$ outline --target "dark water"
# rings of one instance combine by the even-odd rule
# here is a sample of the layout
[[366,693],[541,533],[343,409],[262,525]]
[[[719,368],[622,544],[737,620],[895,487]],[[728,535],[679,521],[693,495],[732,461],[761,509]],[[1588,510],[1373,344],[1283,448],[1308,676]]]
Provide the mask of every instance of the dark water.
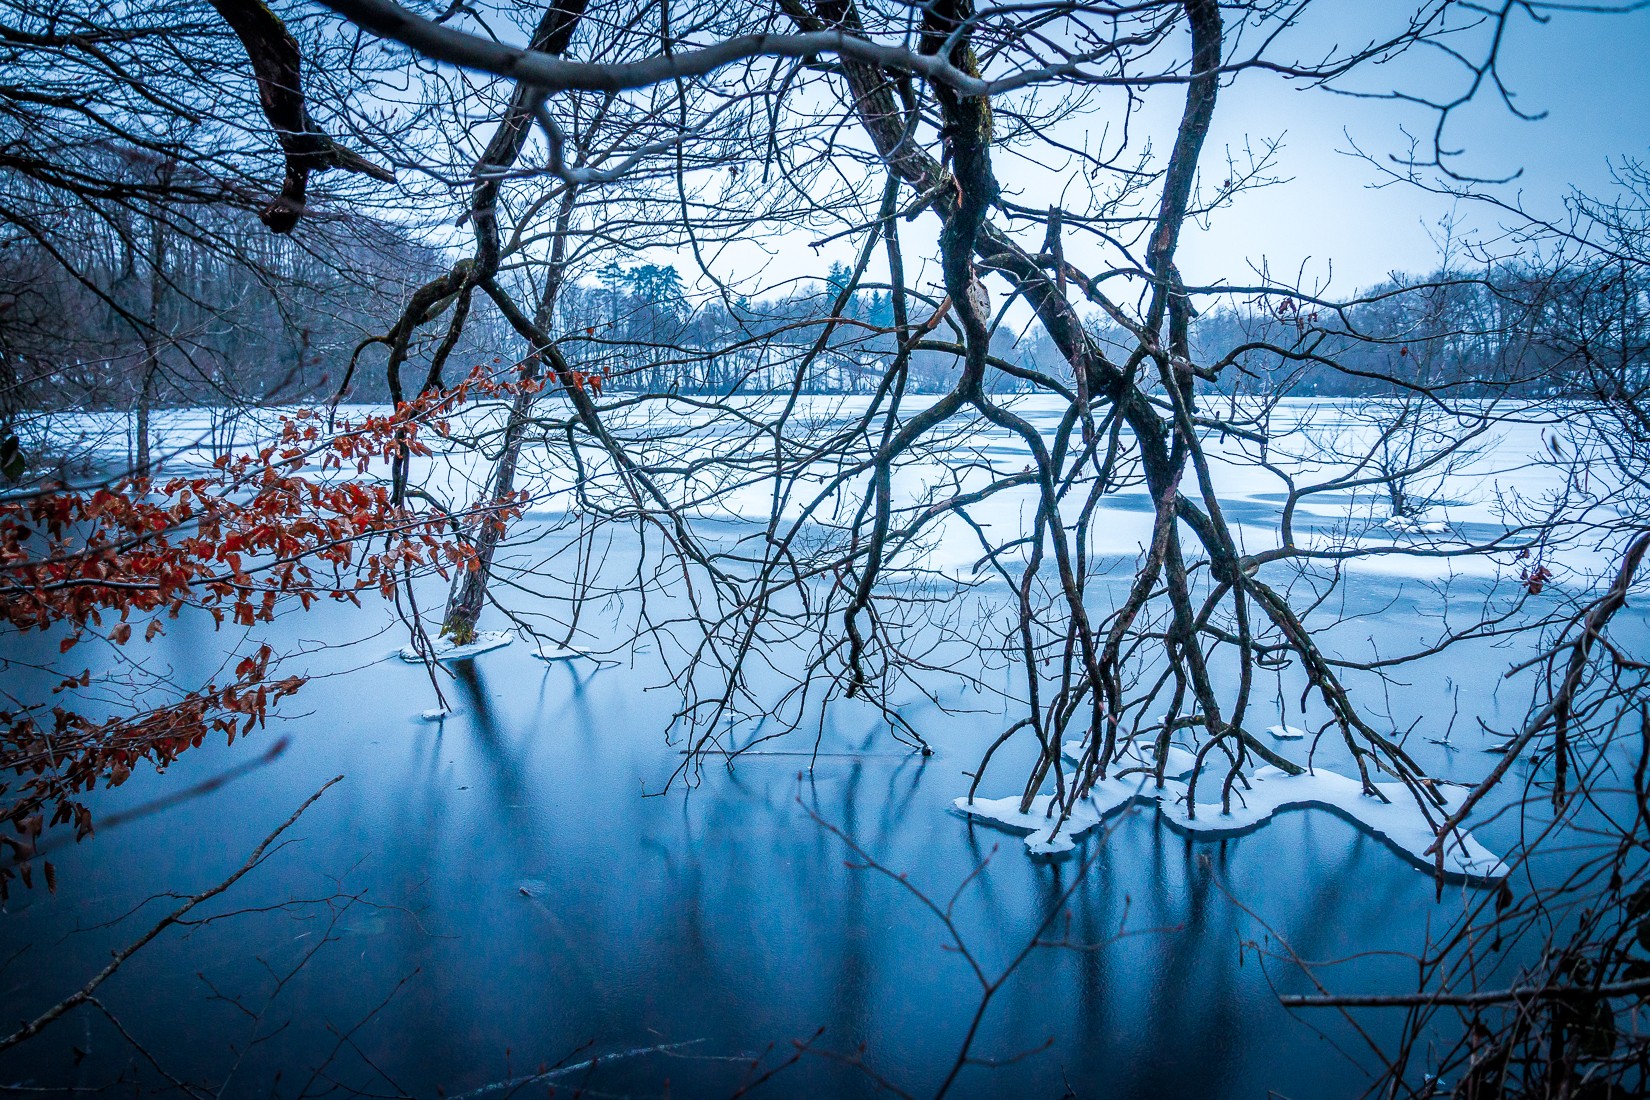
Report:
[[[662,733],[681,696],[663,688],[650,652],[618,667],[536,661],[522,643],[454,667],[455,716],[438,725],[416,719],[435,699],[424,670],[384,656],[405,640],[396,631],[300,661],[321,675],[250,741],[192,752],[165,777],[140,776],[95,804],[105,814],[217,774],[285,735],[293,746],[273,764],[210,794],[58,852],[59,893],[16,893],[0,926],[0,1003],[8,1020],[29,1016],[77,987],[169,907],[155,892],[192,893],[218,882],[327,778],[344,775],[255,872],[195,914],[219,918],[162,935],[101,989],[100,999],[169,1075],[232,1095],[455,1095],[557,1063],[598,1063],[552,1079],[559,1095],[726,1096],[773,1069],[758,1095],[793,1096],[932,1094],[953,1067],[982,989],[938,918],[888,875],[847,866],[848,848],[807,813],[811,810],[942,905],[983,859],[990,864],[956,899],[954,923],[993,979],[1089,865],[1048,936],[1073,945],[1036,948],[991,1002],[972,1055],[1009,1064],[964,1067],[952,1095],[1050,1097],[1315,1097],[1359,1094],[1377,1060],[1338,1018],[1284,1013],[1274,995],[1311,988],[1296,968],[1275,959],[1280,939],[1313,963],[1359,956],[1318,974],[1337,990],[1409,988],[1423,933],[1447,924],[1474,891],[1445,888],[1329,813],[1291,812],[1241,839],[1189,842],[1142,808],[1062,861],[1029,860],[1016,838],[947,812],[1000,721],[1000,702],[953,693],[964,714],[913,705],[904,714],[936,747],[933,757],[912,756],[869,709],[833,708],[816,762],[799,755],[748,756],[656,795],[682,757]],[[165,1088],[165,1079],[96,1012],[85,1007],[0,1062],[0,1084],[99,1087],[123,1078]],[[1481,653],[1482,664],[1437,665],[1383,700],[1400,728],[1409,714],[1447,714],[1463,684],[1462,708],[1508,724],[1525,700],[1494,694],[1505,655]],[[1424,628],[1432,595],[1368,577],[1351,586],[1348,611],[1383,609],[1381,631]],[[180,622],[163,645],[182,682],[210,675],[234,638]],[[1414,743],[1425,766],[1468,780],[1489,769],[1475,725],[1460,720],[1461,752]],[[290,639],[358,639],[382,614],[327,607],[297,622]],[[982,793],[1007,794],[1023,773],[1010,753]],[[1504,851],[1515,826],[1501,821],[1479,835]],[[1397,1020],[1363,1017],[1373,1036],[1390,1037]],[[1370,620],[1352,619],[1349,637],[1370,633]],[[805,752],[809,737],[769,745]]]

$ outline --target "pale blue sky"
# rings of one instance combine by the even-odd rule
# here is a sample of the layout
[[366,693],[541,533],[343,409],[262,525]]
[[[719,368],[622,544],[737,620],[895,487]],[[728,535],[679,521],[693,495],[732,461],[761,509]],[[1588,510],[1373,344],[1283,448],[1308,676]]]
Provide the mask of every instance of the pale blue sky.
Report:
[[[1353,142],[1381,159],[1406,152],[1403,126],[1429,137],[1431,120],[1426,112],[1385,101],[1362,100],[1280,87],[1275,80],[1241,78],[1223,94],[1204,169],[1221,162],[1223,144],[1282,133],[1284,143],[1279,168],[1291,181],[1244,197],[1205,232],[1191,232],[1185,240],[1182,264],[1189,280],[1243,270],[1251,260],[1268,259],[1275,274],[1302,265],[1315,277],[1324,276],[1333,260],[1335,289],[1343,293],[1379,280],[1390,269],[1421,270],[1434,264],[1437,252],[1427,230],[1450,210],[1449,202],[1404,185],[1372,189],[1381,176],[1374,166],[1348,154]],[[1609,158],[1650,155],[1650,9],[1623,15],[1556,13],[1546,26],[1515,15],[1503,56],[1502,71],[1524,111],[1547,113],[1540,121],[1519,121],[1489,93],[1455,117],[1447,130],[1448,143],[1465,150],[1454,167],[1491,178],[1522,172],[1519,179],[1494,191],[1537,212],[1558,213],[1571,186],[1597,192],[1610,189]],[[1359,76],[1359,88],[1370,90],[1409,84],[1418,74],[1414,65],[1406,71],[1376,67]],[[1461,220],[1490,235],[1505,218],[1463,203]],[[1447,73],[1439,58],[1419,53],[1413,61]]]

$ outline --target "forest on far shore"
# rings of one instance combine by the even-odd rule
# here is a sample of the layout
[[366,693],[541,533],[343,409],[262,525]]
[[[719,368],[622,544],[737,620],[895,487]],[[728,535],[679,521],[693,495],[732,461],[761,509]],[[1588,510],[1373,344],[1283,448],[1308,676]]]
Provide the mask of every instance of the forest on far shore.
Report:
[[[0,246],[0,428],[26,437],[34,414],[70,410],[134,411],[145,400],[157,408],[388,401],[383,349],[374,341],[403,297],[452,268],[454,259],[391,222],[357,215],[314,218],[300,238],[272,236],[250,213],[192,211],[187,221],[81,211],[50,246],[14,226]],[[1191,321],[1191,343],[1199,360],[1218,360],[1231,348],[1252,345],[1221,371],[1216,392],[1334,397],[1400,393],[1408,386],[1444,385],[1456,396],[1566,397],[1596,392],[1599,358],[1619,362],[1622,386],[1637,387],[1650,335],[1619,308],[1650,293],[1641,271],[1617,262],[1573,259],[1558,266],[1509,261],[1402,276],[1331,302],[1278,294],[1236,296],[1214,303]],[[889,287],[862,279],[834,315],[830,310],[853,273],[837,261],[824,279],[805,279],[757,299],[689,292],[675,264],[650,263],[605,241],[570,274],[554,308],[558,347],[576,369],[609,373],[611,387],[633,392],[756,395],[788,391],[798,382],[792,364],[811,349],[822,317],[843,319],[800,382],[803,393],[870,394],[898,349]],[[986,383],[993,393],[1035,392],[1037,374],[1071,381],[1072,367],[1047,334],[1023,319],[993,332],[990,353],[1004,365]],[[510,324],[484,301],[475,307],[450,355],[467,366],[515,356]],[[908,387],[915,393],[943,393],[954,375],[954,355],[919,349],[910,352]],[[1086,322],[1102,347],[1125,349],[1130,334],[1093,309]],[[1311,334],[1311,360],[1280,359],[1267,349]],[[416,334],[409,350],[427,356],[445,336],[434,329]]]

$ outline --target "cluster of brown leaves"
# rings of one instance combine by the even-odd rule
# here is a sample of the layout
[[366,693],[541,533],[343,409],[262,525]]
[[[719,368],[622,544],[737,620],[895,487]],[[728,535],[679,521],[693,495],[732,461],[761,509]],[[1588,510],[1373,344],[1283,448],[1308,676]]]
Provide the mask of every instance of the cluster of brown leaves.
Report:
[[[386,485],[363,478],[375,461],[432,453],[418,436],[423,428],[447,434],[447,415],[476,394],[503,395],[512,389],[477,374],[451,390],[433,392],[394,411],[327,430],[324,415],[307,409],[283,420],[278,441],[254,453],[219,457],[210,473],[155,482],[138,476],[86,491],[51,485],[29,495],[0,501],[0,621],[21,632],[62,629],[59,651],[66,654],[94,629],[119,646],[132,641],[136,620],[146,643],[164,632],[164,621],[191,607],[243,626],[272,621],[284,596],[307,608],[319,597],[358,602],[362,591],[393,597],[399,584],[416,571],[478,568],[470,543],[455,536],[454,525],[504,524],[521,513],[522,495],[489,503],[462,518],[396,503]],[[162,768],[215,732],[231,740],[264,723],[271,706],[300,688],[302,677],[270,678],[272,651],[266,643],[236,666],[232,683],[211,683],[163,706],[96,721],[62,706],[31,705],[18,713],[0,711],[0,774],[23,777],[0,782],[0,822],[12,825],[17,837],[0,834],[13,866],[0,866],[0,898],[14,873],[31,883],[29,861],[45,828],[71,822],[80,838],[92,831],[91,814],[78,798],[102,780],[118,786],[141,760]],[[59,694],[88,686],[89,669],[59,683]]]

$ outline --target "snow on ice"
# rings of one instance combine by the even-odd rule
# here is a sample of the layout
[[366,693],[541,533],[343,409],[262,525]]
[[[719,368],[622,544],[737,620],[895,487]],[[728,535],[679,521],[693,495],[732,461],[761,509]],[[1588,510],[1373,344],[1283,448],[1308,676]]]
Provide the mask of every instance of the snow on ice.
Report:
[[[471,642],[462,645],[456,644],[448,637],[430,639],[429,658],[438,661],[462,660],[509,645],[514,639],[509,631],[488,632],[477,632]],[[420,663],[425,659],[414,646],[409,645],[398,651],[401,659],[410,663]]]
[[[1268,764],[1246,774],[1247,786],[1239,784],[1232,793],[1230,812],[1223,812],[1219,797],[1222,776],[1206,776],[1198,793],[1212,795],[1214,800],[1190,805],[1188,776],[1195,759],[1186,749],[1172,746],[1163,786],[1157,789],[1151,774],[1126,759],[1062,820],[1050,812],[1053,795],[1037,795],[1026,813],[1020,813],[1018,796],[995,799],[955,799],[957,811],[1026,833],[1027,851],[1040,856],[1072,851],[1077,838],[1113,813],[1136,801],[1156,803],[1160,813],[1171,826],[1186,833],[1209,837],[1230,836],[1258,828],[1282,810],[1312,808],[1327,809],[1382,840],[1419,866],[1435,867],[1436,857],[1427,853],[1436,838],[1434,828],[1407,787],[1400,783],[1376,783],[1380,796],[1364,794],[1360,781],[1319,768],[1294,777]],[[1443,869],[1449,875],[1478,880],[1495,880],[1508,873],[1502,861],[1465,831],[1452,835],[1444,850]],[[1433,821],[1440,821],[1460,803],[1460,796],[1448,788],[1437,788],[1444,804],[1432,810]],[[1079,747],[1075,742],[1065,745],[1068,757]]]

